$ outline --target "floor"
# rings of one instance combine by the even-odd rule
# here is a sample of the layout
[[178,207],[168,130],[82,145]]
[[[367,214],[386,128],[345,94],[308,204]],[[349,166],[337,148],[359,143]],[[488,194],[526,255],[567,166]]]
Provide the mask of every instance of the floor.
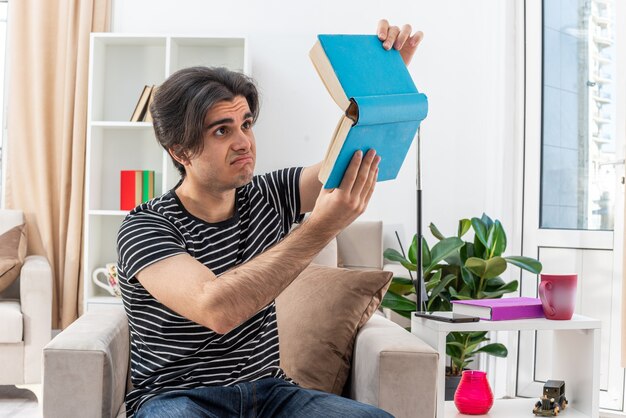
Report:
[[41,385],[29,385],[18,388],[14,386],[4,386],[0,385],[0,418],[11,418],[15,417],[24,418],[41,418],[42,414],[39,408],[36,393],[41,393]]

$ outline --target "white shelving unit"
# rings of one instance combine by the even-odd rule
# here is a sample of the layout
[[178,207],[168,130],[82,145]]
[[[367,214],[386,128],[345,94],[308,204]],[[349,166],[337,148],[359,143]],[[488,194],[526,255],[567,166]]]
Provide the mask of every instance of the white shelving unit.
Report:
[[84,300],[85,311],[102,308],[122,301],[110,295],[92,283],[91,276],[95,269],[117,260],[116,247],[116,236],[121,223],[128,212],[120,210],[120,170],[155,170],[155,195],[163,194],[178,182],[179,176],[169,157],[156,141],[151,122],[128,122],[144,85],[159,85],[171,74],[180,69],[195,65],[220,66],[249,74],[249,64],[246,39],[242,37],[225,37],[122,34],[110,33],[93,33],[90,42],[89,89],[87,139],[84,240],[83,242]]
[[[570,321],[550,320],[543,318],[497,321],[481,321],[469,323],[449,323],[413,316],[411,320],[411,332],[419,337],[439,352],[437,392],[437,418],[447,418],[461,416],[452,401],[445,402],[446,335],[453,331],[465,332],[482,331],[526,331],[549,330],[554,331],[555,335],[552,351],[540,354],[549,358],[551,367],[548,371],[554,379],[565,381],[565,393],[569,404],[563,416],[575,418],[599,418],[599,378],[601,321],[575,314]],[[499,418],[519,418],[533,416],[532,411],[534,404],[542,393],[540,389],[536,398],[497,399],[486,417]]]

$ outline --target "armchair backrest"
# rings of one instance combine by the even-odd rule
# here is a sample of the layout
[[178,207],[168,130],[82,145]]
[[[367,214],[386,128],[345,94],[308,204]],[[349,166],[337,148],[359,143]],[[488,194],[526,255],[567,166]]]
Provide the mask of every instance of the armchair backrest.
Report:
[[[24,216],[22,210],[2,209],[0,212],[0,234],[2,234],[14,227],[24,223]],[[0,299],[19,299],[19,278],[6,289],[2,292],[0,292]]]

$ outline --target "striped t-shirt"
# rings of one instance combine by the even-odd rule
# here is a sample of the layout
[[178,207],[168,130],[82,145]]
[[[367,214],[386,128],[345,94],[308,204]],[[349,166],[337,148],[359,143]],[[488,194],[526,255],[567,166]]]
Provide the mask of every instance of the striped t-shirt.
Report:
[[[127,413],[130,418],[147,399],[165,391],[215,385],[226,386],[267,377],[287,378],[279,365],[279,345],[274,301],[244,323],[226,334],[221,335],[178,314],[167,308],[148,293],[134,276],[146,266],[177,254],[188,253],[202,263],[218,276],[235,266],[247,261],[279,241],[289,232],[294,222],[301,221],[300,208],[299,181],[302,168],[290,168],[255,177],[250,183],[236,190],[235,212],[233,218],[217,223],[208,223],[188,213],[173,190],[132,210],[121,225],[118,235],[118,272],[124,306],[128,317],[131,337],[131,380],[134,387],[126,396]],[[171,278],[179,286],[185,286],[185,276],[176,276]]]

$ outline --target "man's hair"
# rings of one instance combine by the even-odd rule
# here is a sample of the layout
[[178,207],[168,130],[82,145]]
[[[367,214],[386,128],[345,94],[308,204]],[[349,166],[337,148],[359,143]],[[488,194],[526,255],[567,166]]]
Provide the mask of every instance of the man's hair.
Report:
[[[198,66],[179,70],[171,75],[157,90],[150,107],[153,120],[154,129],[157,140],[166,151],[172,150],[176,156],[184,158],[192,158],[203,151],[204,121],[208,110],[216,104],[222,101],[231,101],[237,96],[245,97],[253,117],[253,122],[258,118],[259,104],[258,94],[254,81],[246,75],[220,67],[210,67]],[[186,174],[184,166],[172,157],[172,161],[183,179]]]

